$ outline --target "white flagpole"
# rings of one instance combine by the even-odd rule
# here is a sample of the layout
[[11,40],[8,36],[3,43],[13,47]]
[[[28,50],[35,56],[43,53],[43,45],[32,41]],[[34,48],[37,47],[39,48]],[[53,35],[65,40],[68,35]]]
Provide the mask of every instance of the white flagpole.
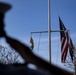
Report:
[[49,61],[51,64],[51,32],[50,34],[51,29],[51,25],[50,21],[51,23],[50,16],[50,0],[48,0],[48,44],[49,48],[48,46],[49,50],[48,53],[49,51]]

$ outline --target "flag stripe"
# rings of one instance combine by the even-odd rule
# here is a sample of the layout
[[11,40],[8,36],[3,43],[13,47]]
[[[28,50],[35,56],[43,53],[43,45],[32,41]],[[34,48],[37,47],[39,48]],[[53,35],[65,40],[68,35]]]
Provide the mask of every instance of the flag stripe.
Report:
[[66,43],[66,47],[65,45],[64,49],[62,53],[62,57],[60,58],[62,58],[62,62],[65,62],[68,50],[68,43]]
[[67,41],[67,39],[66,39],[62,49],[62,53],[63,53],[65,49],[67,44],[68,44]]
[[63,48],[64,47],[65,39],[66,38],[62,38],[61,45],[61,52]]

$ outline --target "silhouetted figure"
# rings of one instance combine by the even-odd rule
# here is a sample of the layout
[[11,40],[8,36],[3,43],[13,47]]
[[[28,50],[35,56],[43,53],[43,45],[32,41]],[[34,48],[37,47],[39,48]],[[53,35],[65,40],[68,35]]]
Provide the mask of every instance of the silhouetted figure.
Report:
[[[4,24],[4,17],[6,16],[4,16],[7,11],[11,8],[11,5],[4,3],[0,3],[0,37],[4,37],[9,45],[13,48],[18,52],[20,53],[20,54],[27,63],[29,63],[33,64],[39,68],[35,70],[31,69],[29,69],[29,68],[24,65],[26,64],[19,64],[15,65],[11,64],[8,65],[0,64],[0,74],[3,75],[18,75],[16,74],[21,75],[73,75],[73,74],[56,66],[52,64],[51,64],[44,60],[32,53],[32,52],[28,46],[23,44],[24,43],[19,42],[18,40],[11,37],[7,35],[4,29],[5,25]],[[38,70],[39,69],[41,70]]]

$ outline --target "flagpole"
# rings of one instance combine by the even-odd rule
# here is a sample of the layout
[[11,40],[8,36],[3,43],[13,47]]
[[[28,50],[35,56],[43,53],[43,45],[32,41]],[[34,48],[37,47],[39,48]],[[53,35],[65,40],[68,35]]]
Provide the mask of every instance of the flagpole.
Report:
[[51,25],[50,14],[50,0],[48,0],[48,46],[49,52],[48,50],[49,54],[49,61],[51,64],[51,32],[50,34],[51,29]]

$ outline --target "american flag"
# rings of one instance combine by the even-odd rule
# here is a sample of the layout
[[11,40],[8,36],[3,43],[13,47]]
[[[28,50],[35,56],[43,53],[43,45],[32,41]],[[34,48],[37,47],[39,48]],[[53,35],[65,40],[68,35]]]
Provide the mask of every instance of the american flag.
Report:
[[69,36],[69,50],[71,59],[73,62],[73,59],[74,55],[73,57],[75,48],[74,46],[71,38]]
[[59,16],[60,29],[60,30],[64,30],[62,31],[60,31],[60,35],[61,45],[61,62],[64,63],[65,63],[66,58],[68,51],[68,33],[63,23],[60,18]]

